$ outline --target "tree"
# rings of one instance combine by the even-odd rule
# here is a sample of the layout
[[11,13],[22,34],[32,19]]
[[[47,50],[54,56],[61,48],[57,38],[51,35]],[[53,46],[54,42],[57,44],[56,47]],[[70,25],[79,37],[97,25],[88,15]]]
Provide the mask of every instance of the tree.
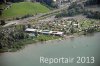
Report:
[[100,19],[100,12],[98,11],[86,11],[85,14],[87,17],[87,18]]
[[60,17],[73,16],[84,13],[85,9],[84,10],[84,5],[82,4],[77,4],[77,2],[75,2],[71,4],[68,9],[61,13],[62,14],[57,14],[56,16],[57,18]]
[[44,3],[50,6],[52,6],[53,0],[35,0],[38,2]]
[[5,23],[6,25],[5,20],[1,20],[1,25],[5,25]]
[[2,15],[2,9],[0,9],[0,15]]
[[85,2],[85,6],[92,5],[98,5],[96,4],[100,5],[100,0],[88,0]]
[[5,3],[8,1],[4,0],[4,4]]

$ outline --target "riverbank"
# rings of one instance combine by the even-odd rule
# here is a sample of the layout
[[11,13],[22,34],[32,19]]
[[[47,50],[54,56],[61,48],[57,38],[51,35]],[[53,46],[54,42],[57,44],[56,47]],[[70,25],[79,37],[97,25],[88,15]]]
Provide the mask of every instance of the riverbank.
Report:
[[46,42],[46,43],[54,41],[58,41],[65,40],[72,39],[82,36],[90,35],[98,32],[93,32],[95,33],[88,33],[84,35],[85,34],[80,33],[76,33],[69,35],[64,35],[63,37],[59,36],[45,35],[41,34],[43,35],[39,35],[36,37],[32,37],[18,41],[19,42],[14,42],[13,47],[9,49],[9,48],[0,49],[0,53],[7,52],[15,52],[22,49],[26,46],[30,44],[33,44],[41,42],[42,43]]
[[14,52],[23,48],[27,45],[29,44],[33,44],[39,42],[45,42],[46,41],[58,39],[63,37],[56,36],[46,35],[40,35],[36,37],[30,37],[26,39],[20,40],[16,42],[14,42],[13,46],[10,48],[4,47],[6,48],[0,49],[0,53],[5,52]]
[[30,44],[33,44],[41,42],[42,43],[47,42],[45,43],[49,42],[56,41],[66,40],[74,38],[81,36],[81,35],[76,34],[74,35],[65,35],[62,37],[58,36],[46,35],[40,35],[37,37],[29,37],[31,38],[21,40],[17,42],[15,42],[13,47],[9,49],[9,48],[0,49],[0,53],[7,52],[15,52],[22,49],[26,46]]
[[39,59],[41,56],[49,58],[53,57],[51,58],[67,57],[94,57],[95,59],[95,63],[93,64],[88,64],[90,63],[86,64],[82,63],[83,64],[74,64],[76,63],[68,64],[51,64],[51,66],[66,66],[66,65],[71,66],[96,66],[99,62],[100,59],[99,58],[100,43],[99,39],[100,41],[100,33],[95,33],[94,35],[88,36],[83,36],[77,37],[72,40],[71,39],[58,41],[53,40],[55,41],[42,42],[44,43],[39,42],[34,44],[30,44],[26,46],[24,47],[26,48],[19,50],[21,51],[13,52],[9,52],[1,53],[0,56],[0,61],[2,62],[2,66],[50,66],[49,64],[41,64],[39,61]]
[[[100,24],[99,20],[91,20],[93,21],[89,20],[85,20],[79,21],[80,22],[74,20],[73,18],[73,20],[69,19],[70,20],[66,19],[68,20],[59,20],[52,22],[45,22],[45,21],[42,23],[31,25],[14,25],[7,27],[2,27],[0,31],[0,38],[1,36],[0,41],[1,41],[0,44],[1,51],[0,52],[9,52],[13,51],[13,52],[22,49],[20,48],[24,48],[25,45],[32,44],[37,42],[41,42],[46,41],[53,40],[61,38],[60,40],[65,39],[74,38],[78,36],[90,34],[96,32],[100,32],[100,27],[99,23]],[[63,38],[58,36],[48,35],[39,34],[39,35],[34,37],[33,35],[33,37],[29,36],[29,33],[26,33],[25,30],[27,27],[34,28],[40,28],[41,31],[41,29],[48,30],[60,31],[64,32],[64,34]]]

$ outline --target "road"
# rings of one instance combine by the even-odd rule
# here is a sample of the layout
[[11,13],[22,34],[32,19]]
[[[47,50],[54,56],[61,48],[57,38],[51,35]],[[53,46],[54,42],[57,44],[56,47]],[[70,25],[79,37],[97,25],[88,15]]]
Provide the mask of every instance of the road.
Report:
[[7,24],[2,27],[4,27],[12,25],[21,24],[26,22],[26,23],[32,20],[41,20],[56,14],[57,13],[62,12],[60,11],[64,10],[68,8],[70,4],[65,4],[65,6],[61,8],[51,11],[47,13],[39,14],[35,16],[26,18],[23,19],[10,21],[6,21]]
[[[48,17],[53,16],[58,13],[59,13],[64,10],[68,8],[70,5],[70,3],[66,3],[64,6],[58,9],[51,11],[47,13],[39,14],[35,16],[22,19],[18,20],[10,21],[5,22],[8,24],[4,25],[4,27],[9,26],[15,24],[13,25],[18,24],[22,24],[23,22],[23,24],[33,21],[31,20],[36,21],[48,18]],[[85,1],[80,1],[82,2],[78,2],[81,3]]]

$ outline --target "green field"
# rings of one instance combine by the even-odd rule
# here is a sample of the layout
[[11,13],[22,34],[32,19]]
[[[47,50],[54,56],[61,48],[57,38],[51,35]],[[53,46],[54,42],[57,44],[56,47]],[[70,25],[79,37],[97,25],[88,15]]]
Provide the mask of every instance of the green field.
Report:
[[8,18],[21,17],[27,15],[34,15],[40,13],[45,13],[51,10],[48,9],[48,8],[39,3],[25,2],[22,2],[18,3],[13,3],[11,7],[10,7],[6,10],[3,11],[2,18]]

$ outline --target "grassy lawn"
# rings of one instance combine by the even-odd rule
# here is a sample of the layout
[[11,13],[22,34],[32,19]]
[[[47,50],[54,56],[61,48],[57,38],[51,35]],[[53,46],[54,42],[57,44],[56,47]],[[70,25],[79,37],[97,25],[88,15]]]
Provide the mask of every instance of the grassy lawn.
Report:
[[6,10],[3,11],[2,18],[8,18],[19,17],[27,15],[27,14],[32,15],[39,13],[45,13],[51,10],[48,9],[48,8],[39,3],[25,2],[22,2],[18,3],[13,3],[11,7]]
[[42,41],[46,41],[55,39],[62,38],[58,36],[46,35],[40,35],[34,40]]

